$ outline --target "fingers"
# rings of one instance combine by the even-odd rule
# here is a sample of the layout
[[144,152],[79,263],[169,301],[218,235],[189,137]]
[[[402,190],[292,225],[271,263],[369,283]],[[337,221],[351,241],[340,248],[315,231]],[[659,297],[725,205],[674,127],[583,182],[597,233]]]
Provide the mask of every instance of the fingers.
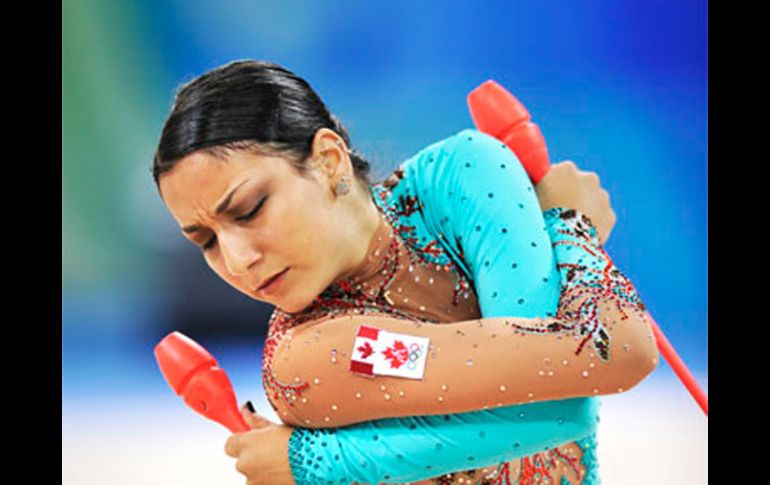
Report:
[[248,408],[248,404],[243,404],[240,409],[242,415],[248,426],[252,429],[256,429],[268,427],[274,424],[269,420],[252,411]]
[[248,473],[245,465],[243,460],[240,459],[236,462],[235,467],[237,472],[246,476],[248,481]]
[[592,172],[580,170],[575,163],[571,160],[566,160],[559,163],[553,165],[552,169],[557,168],[567,173],[578,174],[584,177],[588,180],[597,185],[600,185],[600,180],[596,172]]
[[600,181],[598,176],[599,175],[594,172],[585,172],[585,175],[586,179],[596,186],[600,186]]
[[615,224],[617,220],[616,214],[611,205],[610,196],[608,191],[602,188],[601,192],[601,196],[607,206],[608,214],[608,218],[611,225]]
[[[268,427],[272,422],[250,411],[247,404],[244,404],[240,409],[242,415],[247,424],[252,429]],[[239,457],[241,445],[241,435],[244,433],[237,433],[230,436],[225,445],[225,453],[229,456],[236,458]]]
[[572,177],[579,173],[579,170],[577,166],[574,162],[570,160],[566,160],[552,165],[550,169],[546,174],[550,173],[554,176]]
[[240,434],[232,434],[228,439],[225,445],[225,453],[229,456],[235,458],[239,457],[240,451]]

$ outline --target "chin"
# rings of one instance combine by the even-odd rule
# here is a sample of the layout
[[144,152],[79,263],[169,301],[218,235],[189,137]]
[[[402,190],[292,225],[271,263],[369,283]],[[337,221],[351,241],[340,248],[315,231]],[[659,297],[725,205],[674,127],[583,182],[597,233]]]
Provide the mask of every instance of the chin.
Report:
[[309,306],[312,302],[312,301],[304,303],[290,302],[285,304],[282,302],[276,303],[275,306],[285,312],[290,313],[296,313],[300,312]]
[[293,287],[278,297],[278,301],[269,302],[285,312],[296,314],[310,307],[315,301],[317,297],[323,293],[329,285],[325,285],[320,289],[314,289],[310,284],[306,284],[298,288]]

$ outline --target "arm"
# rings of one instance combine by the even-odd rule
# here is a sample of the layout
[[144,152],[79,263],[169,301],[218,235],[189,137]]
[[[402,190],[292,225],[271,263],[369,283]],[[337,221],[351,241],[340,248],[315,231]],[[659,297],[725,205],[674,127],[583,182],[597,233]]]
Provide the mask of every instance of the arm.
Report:
[[[436,182],[436,189],[427,193],[425,222],[434,233],[443,235],[444,248],[468,275],[472,273],[483,316],[555,316],[559,294],[559,273],[533,188],[515,156],[492,139],[472,130],[463,130],[446,141],[426,148],[403,165],[407,172],[419,166],[418,175]],[[426,479],[446,472],[485,466],[530,455],[535,452],[586,436],[595,430],[600,401],[594,399],[578,398],[511,406],[460,414],[386,419],[332,429],[296,428],[292,435],[292,468],[297,482],[324,483],[323,478],[343,483],[353,480],[364,483]],[[488,220],[505,221],[509,234],[518,236],[502,245],[495,238],[501,228],[486,225],[476,234],[475,227]],[[490,175],[490,168],[501,168],[492,177],[466,176],[463,163],[470,163],[472,168],[487,164],[481,175]],[[483,187],[492,188],[512,205],[490,205]],[[475,450],[474,461],[450,451]],[[378,448],[371,447],[374,429],[378,430]],[[511,263],[518,263],[517,272],[511,273]],[[499,433],[489,440],[491,429]]]
[[409,417],[384,419],[344,427],[327,429],[294,428],[289,441],[289,462],[296,485],[339,484],[360,483],[364,484],[401,483],[427,479],[456,471],[485,467],[528,456],[587,436],[585,430],[598,422],[599,399],[568,399],[559,401],[534,403],[459,414]]
[[[333,429],[296,428],[290,438],[290,463],[297,483],[348,483],[352,480],[358,483],[402,482],[420,480],[470,468],[480,468],[527,456],[586,436],[586,430],[597,424],[600,401],[593,399],[567,399],[501,407],[483,405],[486,410],[459,414],[435,414],[441,406],[427,395],[428,412],[434,415],[401,417],[367,422]],[[404,405],[398,400],[413,396],[415,391],[422,396],[419,386],[411,389],[407,395],[398,399],[394,397],[407,384],[425,385],[432,382],[434,388],[430,394],[448,397],[456,389],[450,386],[446,392],[434,381],[415,381],[400,379],[402,385],[393,387],[391,383],[398,384],[399,378],[377,376],[376,382],[392,381],[385,387],[393,393],[392,400],[384,400],[385,392],[378,388],[366,392],[382,399],[359,404],[360,399],[346,398],[344,393],[348,386],[336,380],[325,380],[341,392],[334,401],[347,403],[346,408],[372,406],[387,412]],[[430,330],[423,335],[435,336],[432,332],[457,325],[426,325],[382,317],[371,318],[369,324],[375,320],[389,330]],[[564,225],[580,220],[568,211],[553,210],[546,213],[549,225],[560,238],[556,241],[569,241]],[[457,344],[470,348],[474,332],[479,333],[478,322],[506,320],[491,318],[470,322],[464,336],[448,332],[445,336],[451,346]],[[578,281],[589,282],[586,270],[569,278],[574,269],[565,261],[559,270],[563,273],[566,290],[579,288]],[[485,372],[495,373],[505,379],[512,371],[501,372],[508,364],[490,359],[491,364],[484,369],[474,361],[475,378],[483,378]],[[566,250],[567,245],[554,243],[555,250],[585,263],[575,250]],[[509,389],[521,393],[521,382],[514,379]],[[291,341],[301,348],[313,346],[295,338]],[[545,335],[527,337],[529,346]],[[486,334],[488,342],[503,342],[500,338]],[[502,330],[509,333],[507,339],[517,335],[506,325]],[[573,350],[580,342],[563,339]],[[338,319],[337,323],[344,327],[346,321],[364,317]],[[464,362],[454,364],[455,371],[465,369]],[[313,334],[312,338],[326,339],[327,333]],[[584,359],[588,367],[598,359]],[[482,403],[486,393],[482,391],[478,396]],[[307,425],[323,428],[323,422]],[[342,409],[339,405],[336,411],[330,408],[329,415]],[[527,320],[510,318],[513,323]],[[537,376],[541,382],[551,378]],[[312,325],[305,336],[311,337]],[[511,354],[501,353],[502,360]],[[465,399],[474,399],[472,392]],[[572,380],[585,381],[581,376]],[[477,381],[469,379],[466,385]],[[564,296],[572,294],[565,290]]]
[[[382,418],[457,413],[530,402],[612,394],[629,390],[640,382],[654,369],[657,352],[644,308],[633,287],[601,248],[589,220],[577,212],[553,209],[545,213],[563,281],[560,306],[556,318],[491,317],[438,325],[402,320],[394,317],[349,315],[301,325],[290,330],[277,351],[273,371],[278,381],[302,383],[301,398],[289,405],[281,400],[286,421],[291,425],[318,428],[341,426]],[[355,347],[357,331],[363,325],[394,333],[431,339],[423,378],[417,379],[380,375],[365,377],[350,371],[351,358],[371,350]],[[419,356],[416,352],[409,356],[413,360]]]

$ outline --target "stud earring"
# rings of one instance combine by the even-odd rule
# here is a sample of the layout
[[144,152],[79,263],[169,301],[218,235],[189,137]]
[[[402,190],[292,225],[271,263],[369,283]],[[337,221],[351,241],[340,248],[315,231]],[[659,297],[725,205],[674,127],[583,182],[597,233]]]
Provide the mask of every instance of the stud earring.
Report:
[[347,179],[343,176],[340,181],[336,184],[334,189],[335,195],[339,196],[347,194],[349,191],[349,187]]

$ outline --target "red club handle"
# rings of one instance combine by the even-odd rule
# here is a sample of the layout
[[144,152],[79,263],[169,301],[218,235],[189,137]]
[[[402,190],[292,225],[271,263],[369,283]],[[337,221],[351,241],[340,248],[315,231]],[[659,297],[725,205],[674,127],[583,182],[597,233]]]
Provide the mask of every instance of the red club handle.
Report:
[[[498,139],[507,145],[520,161],[534,184],[538,183],[549,170],[550,165],[544,137],[538,127],[530,121],[530,114],[522,104],[509,92],[495,81],[489,79],[468,94],[467,100],[471,116],[477,129]],[[708,416],[708,403],[707,396],[702,390],[695,379],[654,320],[649,318],[658,349],[704,412]]]
[[654,320],[650,317],[651,326],[659,349],[668,363],[704,412],[708,417],[708,397],[701,388],[692,374]]
[[210,419],[223,425],[235,434],[251,430],[239,411],[232,386],[228,377],[211,354],[198,343],[178,331],[174,331],[162,339],[154,349],[155,356],[163,376],[176,394],[182,396],[185,403],[195,411]]

